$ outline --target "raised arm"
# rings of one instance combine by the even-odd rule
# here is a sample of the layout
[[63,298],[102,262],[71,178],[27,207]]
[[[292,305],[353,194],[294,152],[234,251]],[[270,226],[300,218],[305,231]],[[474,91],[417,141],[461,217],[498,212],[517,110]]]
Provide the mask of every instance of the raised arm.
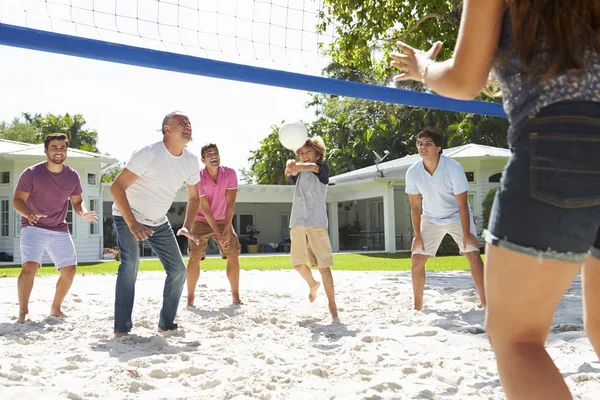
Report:
[[396,44],[405,54],[391,53],[392,66],[404,72],[394,77],[394,81],[413,80],[422,81],[425,85],[440,95],[452,98],[470,100],[480,94],[488,80],[492,64],[497,51],[503,17],[506,7],[506,0],[464,0],[461,22],[453,57],[443,62],[434,62],[441,47],[441,42],[437,42],[427,51],[416,49],[400,41]]

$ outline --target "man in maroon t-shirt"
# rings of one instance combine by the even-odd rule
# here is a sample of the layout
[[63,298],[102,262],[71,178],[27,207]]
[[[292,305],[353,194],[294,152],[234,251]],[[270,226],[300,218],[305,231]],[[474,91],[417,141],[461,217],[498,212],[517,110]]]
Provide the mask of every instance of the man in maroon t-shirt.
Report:
[[78,173],[73,169],[63,164],[67,156],[68,137],[63,134],[51,134],[45,138],[44,144],[47,161],[29,167],[20,176],[13,200],[13,207],[21,216],[21,227],[20,242],[22,269],[18,279],[19,316],[16,323],[23,323],[28,312],[28,305],[36,272],[40,267],[45,249],[60,273],[50,315],[62,318],[68,317],[61,311],[62,303],[71,286],[75,274],[77,262],[75,248],[69,232],[66,217],[69,199],[75,212],[86,221],[97,223],[98,217],[97,212],[87,212],[81,196],[82,190]]

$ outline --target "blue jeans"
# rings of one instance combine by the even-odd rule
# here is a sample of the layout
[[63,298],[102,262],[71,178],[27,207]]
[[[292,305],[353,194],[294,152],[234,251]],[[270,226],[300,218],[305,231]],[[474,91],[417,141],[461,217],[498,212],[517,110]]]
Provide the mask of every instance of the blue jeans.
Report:
[[[177,329],[177,324],[174,323],[186,277],[186,270],[180,250],[170,223],[167,222],[157,227],[149,227],[154,231],[154,235],[148,238],[147,241],[162,263],[167,275],[163,292],[163,304],[160,314],[158,327],[162,330],[170,330]],[[139,264],[139,247],[138,242],[130,231],[128,226],[122,217],[114,216],[114,224],[117,232],[118,246],[120,251],[121,263],[119,267],[116,285],[114,332],[130,332],[133,324],[131,319],[135,293],[135,286]]]
[[490,216],[488,242],[518,252],[544,258],[580,263],[590,254],[600,259],[600,102],[566,101],[545,107],[535,117],[528,121],[513,148],[511,156],[503,174],[500,187],[496,195]]

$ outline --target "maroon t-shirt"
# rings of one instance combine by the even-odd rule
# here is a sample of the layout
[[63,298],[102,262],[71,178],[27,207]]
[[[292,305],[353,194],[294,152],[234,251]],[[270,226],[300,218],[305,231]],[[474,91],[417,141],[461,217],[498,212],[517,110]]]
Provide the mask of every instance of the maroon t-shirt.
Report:
[[[46,167],[46,161],[32,166],[24,170],[19,179],[16,189],[30,194],[26,203],[30,211],[46,215],[47,217],[39,219],[35,226],[41,228],[56,231],[68,232],[68,226],[65,219],[67,212],[69,199],[71,195],[80,195],[82,191],[79,175],[75,170],[63,164],[63,170],[58,173],[50,172]],[[21,227],[30,226],[28,219],[21,216]]]

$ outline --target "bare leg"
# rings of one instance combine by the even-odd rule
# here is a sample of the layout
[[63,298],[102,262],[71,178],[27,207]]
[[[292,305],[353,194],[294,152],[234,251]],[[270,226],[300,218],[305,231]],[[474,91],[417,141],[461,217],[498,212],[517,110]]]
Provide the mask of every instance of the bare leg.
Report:
[[330,268],[319,268],[319,271],[321,274],[324,287],[328,299],[329,305],[329,310],[333,319],[336,319],[338,316],[334,293],[334,284],[332,274]]
[[61,307],[62,303],[68,292],[72,284],[76,271],[76,266],[66,266],[59,269],[60,276],[57,283],[55,295],[53,303],[52,303],[50,315],[62,318],[68,317],[61,311]]
[[310,289],[309,301],[313,303],[317,296],[317,291],[321,284],[315,280],[309,267],[305,264],[293,266],[299,272],[302,277],[307,283]]
[[495,246],[487,245],[484,281],[487,299],[486,318],[486,328],[490,342],[495,354],[501,383],[508,399],[547,400],[573,399],[558,369],[545,349],[545,343],[557,305],[561,298],[581,269],[581,265],[551,260],[539,261],[537,257],[522,254]]
[[18,288],[19,310],[19,316],[16,323],[23,323],[28,313],[29,313],[28,306],[29,301],[34,282],[35,276],[40,265],[34,262],[25,262],[23,266],[18,278]]
[[228,256],[227,261],[227,269],[226,271],[228,280],[229,280],[232,292],[232,297],[233,303],[243,304],[240,299],[239,292],[240,266],[239,261],[239,256]]
[[583,283],[584,323],[587,335],[596,353],[600,356],[600,293],[598,289],[600,286],[600,259],[589,256],[585,262],[583,270]]
[[473,280],[479,295],[480,301],[479,308],[485,307],[486,301],[485,303],[484,280],[484,265],[479,251],[471,251],[464,254],[468,261],[470,265],[471,272]]
[[194,307],[195,291],[200,274],[200,257],[190,256],[188,263],[186,272],[187,286],[187,293],[188,291],[187,300],[187,306]]
[[423,306],[423,301],[425,281],[426,281],[425,274],[425,265],[429,257],[429,256],[418,254],[412,254],[411,272],[413,289],[414,301],[414,310],[422,310]]

